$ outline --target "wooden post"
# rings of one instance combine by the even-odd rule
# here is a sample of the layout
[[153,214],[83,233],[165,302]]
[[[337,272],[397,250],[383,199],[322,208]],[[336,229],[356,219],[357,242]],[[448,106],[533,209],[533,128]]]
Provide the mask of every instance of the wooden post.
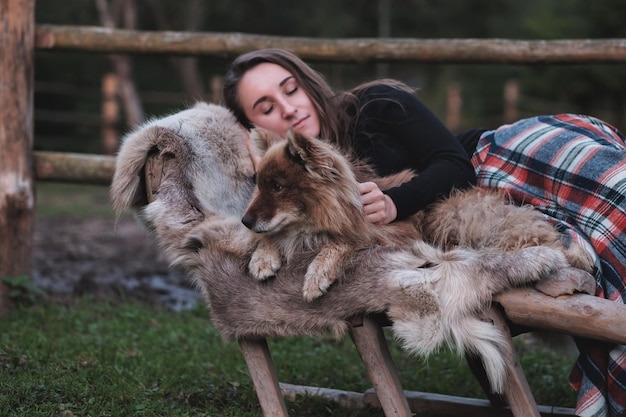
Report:
[[[391,38],[391,0],[378,0],[378,38]],[[389,78],[389,62],[380,62],[376,64],[376,72],[378,78]]]
[[118,100],[119,88],[119,77],[113,73],[108,73],[103,76],[102,83],[102,131],[103,149],[105,155],[115,155],[119,145],[119,140],[118,127],[120,119],[120,113]]
[[358,319],[351,320],[350,335],[365,366],[376,393],[378,402],[383,409],[386,416],[403,417],[413,416],[403,390],[398,372],[393,361],[381,326],[375,319],[365,316],[360,323]]
[[446,124],[449,130],[453,132],[457,131],[459,128],[461,123],[462,103],[462,96],[460,84],[453,83],[448,86],[447,93],[447,101]]
[[219,76],[213,76],[211,79],[210,88],[211,102],[216,104],[221,102],[222,100],[222,78]]
[[512,79],[506,82],[504,89],[504,123],[512,123],[518,120],[518,115],[519,93],[519,81]]
[[288,414],[279,383],[276,371],[266,339],[251,340],[249,339],[241,339],[239,343],[241,350],[247,364],[248,369],[264,415],[266,417],[288,417]]
[[[33,157],[33,96],[34,74],[33,67],[34,45],[34,12],[35,0],[0,0],[0,21],[3,27],[0,39],[0,279],[7,277],[29,276],[31,271],[35,203]],[[5,284],[0,282],[0,315],[6,314],[10,307],[8,290]]]

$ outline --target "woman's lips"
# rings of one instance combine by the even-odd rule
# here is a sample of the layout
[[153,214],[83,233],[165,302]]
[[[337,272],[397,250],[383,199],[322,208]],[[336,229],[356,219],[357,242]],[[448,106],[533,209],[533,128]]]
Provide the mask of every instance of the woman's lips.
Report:
[[308,116],[305,117],[297,121],[292,127],[296,129],[302,126],[302,125],[308,118]]

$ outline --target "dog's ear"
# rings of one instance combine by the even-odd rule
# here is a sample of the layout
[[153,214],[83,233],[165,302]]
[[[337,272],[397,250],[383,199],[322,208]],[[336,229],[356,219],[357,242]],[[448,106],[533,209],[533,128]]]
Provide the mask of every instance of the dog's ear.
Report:
[[257,154],[262,157],[272,145],[286,140],[279,135],[269,130],[260,127],[256,127],[251,130],[250,134],[250,138],[258,151]]
[[341,158],[339,154],[334,150],[330,144],[324,142],[319,139],[308,136],[292,130],[287,133],[287,152],[296,160],[303,164],[306,169],[312,174],[327,178],[337,178],[340,174]]
[[316,139],[310,137],[293,130],[289,130],[287,134],[287,150],[292,157],[305,163],[316,157],[319,153],[318,147],[316,145]]

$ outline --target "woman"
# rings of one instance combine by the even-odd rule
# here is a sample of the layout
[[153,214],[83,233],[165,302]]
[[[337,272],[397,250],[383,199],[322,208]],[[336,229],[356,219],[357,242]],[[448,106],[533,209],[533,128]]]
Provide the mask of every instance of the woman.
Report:
[[[473,184],[507,190],[518,202],[532,204],[549,216],[564,233],[597,254],[597,295],[624,303],[626,295],[626,139],[614,128],[599,120],[587,116],[565,115],[535,117],[493,130],[475,129],[455,137],[419,99],[402,82],[382,80],[365,84],[345,93],[336,94],[319,74],[292,53],[277,48],[248,52],[235,59],[224,79],[224,101],[244,127],[258,126],[283,134],[292,129],[329,141],[371,163],[378,174],[384,175],[410,168],[419,173],[411,182],[383,192],[373,183],[359,184],[365,212],[369,222],[384,224],[409,216],[450,193],[452,189],[469,187]],[[626,415],[626,347],[618,346],[608,354],[605,346],[586,345],[572,376],[572,383],[579,392],[578,413],[582,415]]]
[[459,142],[449,131],[417,98],[411,91],[397,83],[365,86],[360,90],[337,97],[321,76],[288,51],[272,49],[246,54],[237,59],[224,79],[224,101],[245,127],[250,128],[253,124],[284,134],[290,127],[316,137],[333,140],[345,150],[353,152],[372,163],[378,174],[384,175],[409,167],[420,173],[413,181],[383,194],[373,183],[361,184],[365,214],[372,223],[386,223],[406,217],[425,207],[439,197],[447,195],[453,187],[463,188],[475,183],[475,174],[467,154]]

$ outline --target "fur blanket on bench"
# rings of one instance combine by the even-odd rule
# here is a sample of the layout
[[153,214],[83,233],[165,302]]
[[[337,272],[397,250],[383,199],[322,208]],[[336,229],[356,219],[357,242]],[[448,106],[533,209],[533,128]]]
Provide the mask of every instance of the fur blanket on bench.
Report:
[[119,153],[111,190],[112,205],[119,211],[132,208],[160,244],[172,263],[185,267],[209,306],[211,321],[225,339],[276,337],[333,333],[338,338],[346,331],[350,317],[373,313],[386,313],[391,320],[393,332],[409,350],[425,356],[447,342],[462,353],[473,352],[481,356],[494,391],[501,392],[505,381],[504,359],[499,347],[502,336],[492,324],[479,320],[480,311],[488,306],[493,294],[514,286],[534,282],[568,265],[561,252],[542,247],[521,249],[514,252],[492,253],[461,249],[442,251],[418,239],[413,246],[401,250],[378,246],[356,251],[345,261],[343,277],[323,296],[309,303],[302,298],[303,276],[316,251],[303,251],[270,280],[261,283],[248,275],[247,266],[259,238],[241,223],[241,217],[253,192],[255,175],[243,137],[243,132],[229,111],[219,106],[200,103],[175,114],[149,121],[126,136]]

